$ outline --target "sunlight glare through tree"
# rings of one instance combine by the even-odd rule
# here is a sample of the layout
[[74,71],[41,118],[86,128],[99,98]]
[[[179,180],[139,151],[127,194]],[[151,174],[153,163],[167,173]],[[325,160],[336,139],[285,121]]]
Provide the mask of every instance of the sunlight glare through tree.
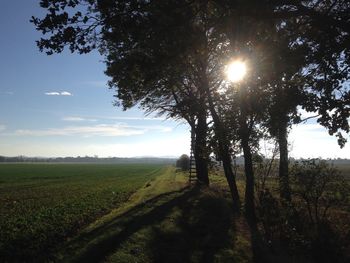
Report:
[[242,80],[245,77],[247,70],[246,64],[243,61],[239,60],[235,60],[226,66],[226,75],[228,80],[232,82],[238,82]]

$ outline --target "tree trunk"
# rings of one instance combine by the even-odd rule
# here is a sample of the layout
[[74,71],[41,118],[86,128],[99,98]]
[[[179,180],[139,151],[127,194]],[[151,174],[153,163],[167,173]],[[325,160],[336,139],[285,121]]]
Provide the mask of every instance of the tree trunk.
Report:
[[278,133],[279,155],[280,155],[279,162],[279,179],[280,197],[285,200],[289,202],[291,201],[291,196],[289,182],[288,168],[289,164],[288,157],[288,142],[287,138],[288,134],[287,128],[288,130],[288,123],[286,117],[284,120],[280,121],[278,129]]
[[212,98],[210,91],[208,86],[204,86],[205,90],[208,100],[209,104],[209,109],[212,116],[214,122],[215,134],[217,135],[219,156],[223,163],[224,171],[227,182],[229,186],[231,195],[233,202],[233,206],[235,211],[239,212],[240,208],[240,200],[238,190],[236,183],[236,177],[232,167],[232,161],[229,150],[229,141],[226,132],[216,111]]
[[254,178],[254,174],[252,154],[251,147],[249,143],[251,139],[252,131],[254,124],[254,120],[250,115],[250,121],[248,117],[247,109],[249,109],[249,105],[246,100],[248,95],[246,89],[240,89],[240,104],[241,114],[239,117],[239,123],[240,127],[238,133],[241,141],[241,145],[243,150],[244,160],[244,167],[246,179],[245,196],[245,214],[248,222],[251,227],[256,228],[257,221],[255,211]]
[[216,135],[217,133],[219,147],[218,148],[219,152],[219,156],[223,163],[224,171],[227,182],[229,186],[233,202],[234,209],[237,211],[241,210],[240,209],[240,200],[238,190],[236,183],[236,176],[234,172],[233,171],[232,164],[232,160],[229,151],[229,142],[227,141],[227,137],[215,110],[216,109],[211,109],[214,122],[215,130]]
[[249,143],[249,135],[247,129],[244,129],[243,133],[241,135],[241,144],[243,149],[244,159],[245,164],[244,165],[245,172],[246,178],[245,201],[245,211],[247,219],[247,220],[251,222],[249,223],[254,225],[256,222],[255,208],[254,197],[254,176],[253,165],[251,149]]
[[197,124],[195,128],[195,139],[194,152],[196,171],[197,175],[197,179],[200,184],[209,185],[208,168],[208,162],[207,139],[207,128],[208,130],[207,124],[206,115],[205,111],[198,115],[198,120]]
[[237,211],[241,210],[240,209],[240,200],[238,190],[236,183],[236,176],[232,168],[232,160],[230,155],[228,146],[227,145],[223,145],[222,142],[219,142],[219,151],[220,157],[223,163],[224,172],[228,183],[233,201],[234,209]]

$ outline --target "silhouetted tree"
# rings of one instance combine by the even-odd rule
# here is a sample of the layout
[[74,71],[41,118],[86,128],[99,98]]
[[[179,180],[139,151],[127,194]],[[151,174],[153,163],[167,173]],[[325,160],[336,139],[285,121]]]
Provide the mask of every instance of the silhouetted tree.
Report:
[[184,171],[188,171],[190,168],[190,159],[188,155],[184,154],[179,157],[179,158],[176,162],[176,167],[180,168]]
[[[32,20],[39,30],[44,33],[51,32],[50,36],[37,42],[41,51],[46,50],[49,55],[55,52],[62,52],[66,44],[72,52],[86,53],[97,47],[105,55],[107,67],[106,74],[111,76],[110,86],[116,89],[116,97],[125,110],[138,104],[147,111],[154,111],[166,114],[170,117],[185,119],[196,133],[195,156],[198,180],[205,184],[209,184],[208,173],[208,153],[206,145],[207,123],[206,103],[193,80],[193,73],[179,55],[186,56],[189,40],[177,37],[176,32],[191,26],[189,19],[193,17],[193,10],[183,12],[187,4],[179,7],[174,1],[127,1],[123,2],[103,1],[87,1],[83,0],[71,1],[41,1],[41,6],[48,9],[48,13],[44,19],[34,18]],[[88,5],[84,12],[78,11],[70,16],[66,10],[84,4]],[[169,42],[174,46],[169,48]],[[169,28],[174,28],[170,32]]]
[[[272,104],[270,108],[270,117],[267,122],[271,133],[278,139],[280,150],[280,183],[281,197],[290,200],[288,181],[288,146],[287,142],[288,126],[293,123],[300,121],[297,115],[297,106],[301,106],[308,111],[317,112],[319,123],[328,129],[330,134],[337,134],[339,146],[343,146],[346,140],[342,135],[341,131],[349,132],[349,90],[345,83],[349,77],[349,29],[350,5],[348,1],[258,1],[247,1],[242,2],[222,0],[216,2],[228,11],[223,19],[233,33],[230,42],[241,43],[236,37],[243,32],[250,32],[249,30],[238,28],[242,25],[236,21],[241,17],[245,20],[256,19],[257,23],[271,24],[270,31],[261,31],[266,37],[274,54],[269,59],[270,72],[266,71],[266,75],[271,75],[270,87],[273,87],[272,94]],[[266,41],[263,48],[269,45]],[[256,36],[248,41],[254,41]],[[233,24],[240,25],[235,27]]]
[[[212,118],[219,157],[223,162],[225,173],[236,209],[239,207],[239,198],[232,165],[231,150],[231,139],[238,137],[245,157],[246,190],[245,197],[246,212],[254,219],[254,175],[252,154],[260,133],[265,133],[264,127],[268,128],[271,135],[278,139],[280,148],[280,191],[283,198],[290,200],[288,177],[288,146],[287,142],[288,128],[297,119],[297,106],[319,114],[318,122],[338,137],[339,144],[343,146],[346,140],[340,131],[349,132],[350,98],[349,90],[345,83],[349,78],[349,1],[269,1],[233,1],[229,0],[191,1],[159,0],[145,1],[41,0],[41,6],[49,11],[44,19],[32,18],[38,30],[49,36],[38,41],[39,48],[49,54],[62,51],[66,45],[73,52],[86,53],[97,47],[105,57],[107,67],[106,74],[111,77],[110,86],[116,89],[116,97],[125,110],[137,104],[146,110],[166,113],[169,117],[184,118],[196,132],[197,142],[195,153],[198,179],[208,184],[207,117]],[[240,90],[229,106],[223,105],[219,90],[230,85],[224,83],[223,66],[234,56],[241,56],[256,62],[251,64],[254,70],[246,81],[240,84]],[[227,125],[225,116],[234,114],[232,125]],[[227,127],[234,127],[234,135]],[[232,113],[225,115],[225,110]]]
[[282,88],[276,94],[277,98],[271,110],[280,114],[270,115],[275,118],[270,118],[272,131],[277,136],[280,147],[280,183],[281,196],[290,201],[288,181],[288,168],[287,129],[288,125],[300,121],[296,113],[296,109],[298,105],[309,111],[316,112],[317,121],[329,130],[329,135],[337,134],[339,146],[343,147],[346,141],[341,131],[349,132],[349,124],[348,120],[350,112],[349,105],[349,90],[344,84],[349,78],[349,60],[348,51],[349,31],[349,3],[345,1],[295,1],[283,6],[276,4],[281,16],[277,19],[278,31],[281,39],[287,41],[287,45],[280,45],[284,43],[279,41],[279,48],[284,48],[279,59],[274,61],[278,62],[277,72],[283,73],[283,81],[278,85]]

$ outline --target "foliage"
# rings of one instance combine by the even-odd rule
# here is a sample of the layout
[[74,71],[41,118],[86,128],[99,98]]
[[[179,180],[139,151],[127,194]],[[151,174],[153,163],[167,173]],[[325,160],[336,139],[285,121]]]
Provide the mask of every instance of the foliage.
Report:
[[[231,153],[238,153],[242,147],[245,159],[246,186],[245,205],[250,214],[254,215],[254,174],[253,163],[254,153],[259,147],[259,140],[263,137],[274,137],[279,141],[280,155],[280,192],[290,204],[285,204],[277,199],[271,189],[266,188],[266,175],[271,169],[273,162],[264,167],[260,165],[255,167],[265,174],[261,177],[259,193],[259,212],[269,239],[273,239],[271,224],[277,226],[278,232],[287,240],[299,240],[298,235],[305,235],[310,242],[312,234],[299,223],[306,219],[318,234],[331,232],[320,226],[325,224],[330,207],[341,204],[347,197],[346,185],[337,171],[320,161],[307,161],[301,164],[295,164],[292,170],[295,207],[292,206],[288,179],[288,128],[291,123],[301,121],[298,112],[298,106],[310,112],[316,112],[317,122],[328,129],[330,135],[337,135],[339,144],[342,148],[346,141],[341,132],[350,132],[349,119],[350,91],[346,82],[350,79],[349,18],[350,1],[230,1],[226,0],[194,1],[154,0],[148,1],[41,0],[41,6],[47,10],[46,17],[32,19],[38,30],[48,36],[38,41],[39,48],[49,53],[60,52],[67,46],[74,52],[87,53],[96,47],[104,55],[111,88],[115,89],[117,101],[126,109],[139,104],[145,111],[157,111],[176,118],[185,119],[193,128],[200,118],[204,121],[201,144],[203,148],[209,140],[213,145],[213,151],[218,154],[224,165],[225,174],[234,200],[239,200],[235,178],[231,165]],[[237,85],[224,81],[224,68],[232,57],[240,57],[247,62],[250,76]],[[206,119],[212,119],[214,131],[207,140]]]
[[[350,52],[348,46],[349,36],[347,28],[349,18],[347,1],[259,1],[184,1],[180,4],[175,0],[130,1],[58,0],[42,0],[39,4],[48,11],[44,18],[31,18],[38,30],[47,35],[37,42],[40,50],[49,54],[62,52],[66,45],[73,52],[85,53],[97,48],[104,55],[111,88],[115,89],[117,102],[127,109],[137,104],[147,111],[165,113],[170,117],[185,119],[193,128],[200,118],[206,121],[209,111],[213,120],[218,152],[223,162],[225,172],[234,199],[239,200],[233,172],[231,168],[230,143],[240,141],[245,156],[246,178],[246,206],[253,212],[254,186],[254,174],[251,158],[253,148],[258,147],[261,136],[267,132],[278,138],[280,146],[280,160],[281,194],[290,200],[288,173],[287,127],[293,121],[298,120],[297,106],[301,106],[308,111],[317,111],[319,115],[318,122],[327,128],[331,135],[336,134],[340,146],[344,146],[345,140],[340,131],[349,132],[349,90],[344,84],[350,76],[349,63]],[[237,85],[225,81],[224,68],[234,56],[247,61],[250,76]],[[200,150],[206,146],[206,123],[204,123],[202,131]],[[196,165],[199,157],[205,154],[196,154]],[[204,158],[202,163],[206,166],[208,161]]]
[[276,178],[278,171],[278,167],[277,169],[278,163],[276,157],[278,154],[278,145],[272,141],[271,142],[273,143],[273,147],[270,149],[265,149],[271,151],[269,158],[265,157],[264,155],[260,155],[256,154],[253,156],[254,168],[256,177],[255,186],[257,194],[258,199],[257,202],[259,202],[259,196],[260,192],[264,192],[267,188],[271,187],[271,182]]
[[[346,262],[347,256],[347,251],[350,245],[347,236],[350,230],[348,224],[343,224],[342,219],[338,215],[341,211],[345,211],[349,203],[349,187],[348,183],[335,167],[323,160],[313,159],[294,163],[291,168],[292,190],[293,202],[287,202],[279,197],[273,189],[278,183],[273,178],[260,185],[260,190],[257,194],[257,210],[263,236],[266,243],[275,253],[283,253],[284,249],[292,257],[292,261],[299,261],[302,259],[314,262]],[[348,214],[345,218],[349,218]]]
[[307,98],[301,106],[308,111],[318,112],[317,122],[327,128],[330,135],[337,135],[339,146],[343,147],[346,141],[341,132],[349,133],[350,129],[348,119],[350,115],[349,107],[350,103],[350,90],[346,83],[350,77],[350,67],[349,30],[350,26],[349,21],[349,11],[350,5],[349,1],[306,1],[303,3],[292,3],[284,9],[290,11],[292,7],[299,9],[298,19],[292,20],[286,19],[286,28],[291,34],[292,40],[291,45],[295,47],[299,46],[303,49],[307,50],[306,59],[302,74],[307,77],[304,88],[307,93]]
[[133,192],[158,174],[161,165],[135,165],[67,164],[0,164],[0,261],[4,262],[23,261],[44,261],[49,259],[57,245],[71,237],[83,226],[127,200]]
[[183,170],[181,171],[186,171],[190,169],[190,159],[188,155],[184,154],[179,157],[179,158],[176,162],[176,167],[180,168]]
[[303,205],[307,210],[310,222],[317,225],[321,223],[327,219],[329,209],[333,206],[340,207],[344,206],[349,196],[349,186],[344,178],[334,166],[329,164],[325,160],[313,159],[312,159],[294,163],[291,169],[291,173],[293,181],[293,191],[297,198],[300,198],[303,203]]

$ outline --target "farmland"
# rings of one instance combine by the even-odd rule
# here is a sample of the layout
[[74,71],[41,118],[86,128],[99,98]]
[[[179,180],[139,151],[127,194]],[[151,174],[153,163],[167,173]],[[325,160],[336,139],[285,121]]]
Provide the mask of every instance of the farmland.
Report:
[[58,245],[71,237],[82,227],[124,202],[138,189],[161,173],[164,168],[160,165],[152,164],[113,165],[91,164],[0,164],[0,258],[9,261],[27,261],[34,258],[46,260],[47,255],[51,255],[53,251]]
[[[233,216],[231,203],[223,172],[211,173],[211,188],[188,187],[186,173],[176,171],[173,167],[153,164],[0,164],[0,261],[17,262],[48,262],[152,262],[202,262],[206,257],[211,262],[216,260],[220,262],[251,262],[254,253],[247,224],[242,216]],[[336,207],[329,213],[335,230],[345,236],[348,230],[348,212]],[[349,165],[337,165],[345,177],[349,178]],[[243,175],[237,182],[241,196],[245,195]],[[269,185],[278,199],[277,183],[272,179]],[[282,208],[277,205],[272,211]],[[341,249],[346,250],[345,242]]]

